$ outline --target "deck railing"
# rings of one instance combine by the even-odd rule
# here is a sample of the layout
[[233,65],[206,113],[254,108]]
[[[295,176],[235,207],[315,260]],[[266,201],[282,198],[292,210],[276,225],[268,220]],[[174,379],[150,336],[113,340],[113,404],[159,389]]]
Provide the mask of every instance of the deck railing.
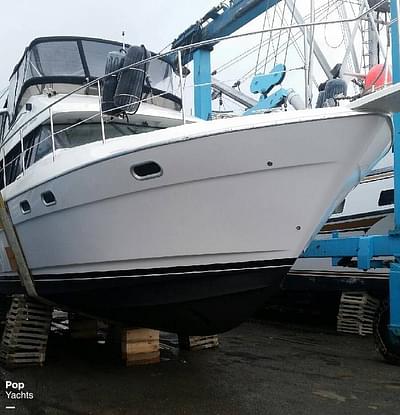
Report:
[[[64,94],[47,106],[42,109],[20,125],[15,133],[4,138],[1,155],[3,160],[0,172],[3,176],[4,186],[8,185],[6,175],[6,171],[8,167],[21,158],[21,166],[22,170],[20,174],[24,175],[27,167],[25,164],[25,156],[27,152],[32,150],[47,140],[51,140],[52,156],[54,162],[56,159],[56,135],[69,130],[99,117],[101,126],[101,139],[104,145],[107,140],[105,129],[105,116],[107,116],[108,111],[103,111],[102,106],[102,98],[101,85],[104,80],[110,77],[157,59],[169,57],[176,54],[176,59],[179,78],[179,86],[177,91],[167,91],[124,105],[116,107],[109,111],[121,110],[129,106],[142,103],[167,94],[176,92],[180,95],[181,101],[182,123],[185,124],[187,119],[185,108],[185,90],[188,88],[197,88],[207,84],[185,85],[182,61],[182,52],[212,45],[223,41],[227,41],[243,37],[254,36],[269,33],[285,31],[290,32],[296,29],[301,29],[312,28],[323,25],[331,25],[358,22],[367,17],[370,13],[384,4],[387,0],[382,0],[358,15],[354,17],[345,19],[338,19],[320,22],[308,22],[300,24],[294,24],[243,33],[235,34],[202,41],[179,47],[166,52],[151,56],[140,61],[123,67],[89,82],[74,89],[70,92]],[[97,86],[97,93],[100,111],[63,129],[55,131],[54,118],[54,107],[72,96],[93,86]],[[32,146],[24,148],[24,141],[23,130],[38,117],[47,112],[49,117],[51,134],[47,136]],[[20,134],[21,153],[5,164],[5,157],[4,144],[10,140],[16,134]],[[293,70],[303,69],[305,68],[296,68]],[[18,123],[18,117],[14,123]],[[393,22],[389,22],[389,27]]]

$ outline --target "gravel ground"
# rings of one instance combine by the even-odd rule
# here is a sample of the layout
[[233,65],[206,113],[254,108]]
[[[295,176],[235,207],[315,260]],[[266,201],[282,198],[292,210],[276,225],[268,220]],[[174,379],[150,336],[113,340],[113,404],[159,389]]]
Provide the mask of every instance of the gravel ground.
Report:
[[[332,328],[276,322],[252,321],[220,337],[220,348],[194,352],[178,351],[176,337],[164,334],[162,344],[162,360],[160,364],[138,367],[124,367],[116,350],[104,345],[53,335],[50,340],[46,365],[41,368],[29,368],[10,370],[0,369],[0,376],[3,380],[0,413],[44,415],[129,414],[268,414],[346,415],[369,414],[398,415],[400,411],[400,368],[384,363],[374,349],[372,338],[336,334]],[[7,380],[25,383],[24,391],[33,393],[33,400],[10,401],[6,399],[5,384]],[[9,404],[16,405],[16,410],[4,409]]]

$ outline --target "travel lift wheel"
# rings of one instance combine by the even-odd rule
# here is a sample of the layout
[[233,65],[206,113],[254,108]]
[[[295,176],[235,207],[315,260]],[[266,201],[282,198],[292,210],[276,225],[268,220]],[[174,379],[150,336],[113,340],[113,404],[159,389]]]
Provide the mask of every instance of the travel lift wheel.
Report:
[[375,315],[373,331],[374,335],[375,344],[377,349],[382,355],[384,359],[388,362],[392,364],[400,365],[400,337],[395,336],[389,329],[389,323],[390,319],[389,310],[389,305],[387,300],[384,300]]

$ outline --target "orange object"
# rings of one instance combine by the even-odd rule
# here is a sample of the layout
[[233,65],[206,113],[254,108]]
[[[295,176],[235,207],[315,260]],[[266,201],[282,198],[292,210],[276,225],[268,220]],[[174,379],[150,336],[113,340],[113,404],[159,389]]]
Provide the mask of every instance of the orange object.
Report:
[[365,78],[365,88],[366,90],[382,88],[384,85],[392,84],[392,76],[390,70],[386,68],[384,64],[378,64],[373,66],[368,73]]

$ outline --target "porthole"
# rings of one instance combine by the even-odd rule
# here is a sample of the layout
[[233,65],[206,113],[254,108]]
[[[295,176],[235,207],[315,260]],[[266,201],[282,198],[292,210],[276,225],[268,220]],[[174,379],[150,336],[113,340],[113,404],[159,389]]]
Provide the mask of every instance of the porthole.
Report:
[[46,207],[47,206],[51,206],[56,204],[56,199],[52,191],[47,191],[41,194],[41,196],[42,200]]
[[378,202],[378,206],[385,206],[394,204],[394,189],[389,189],[387,190],[383,190],[380,194],[380,196]]
[[163,172],[161,166],[157,163],[153,161],[149,161],[147,162],[138,164],[131,167],[131,173],[136,179],[140,180],[144,180],[153,178],[161,176]]
[[31,208],[29,202],[26,200],[24,200],[20,202],[20,208],[23,214],[29,214],[31,212]]
[[339,214],[343,212],[346,200],[345,198],[335,209],[333,212],[333,214]]

